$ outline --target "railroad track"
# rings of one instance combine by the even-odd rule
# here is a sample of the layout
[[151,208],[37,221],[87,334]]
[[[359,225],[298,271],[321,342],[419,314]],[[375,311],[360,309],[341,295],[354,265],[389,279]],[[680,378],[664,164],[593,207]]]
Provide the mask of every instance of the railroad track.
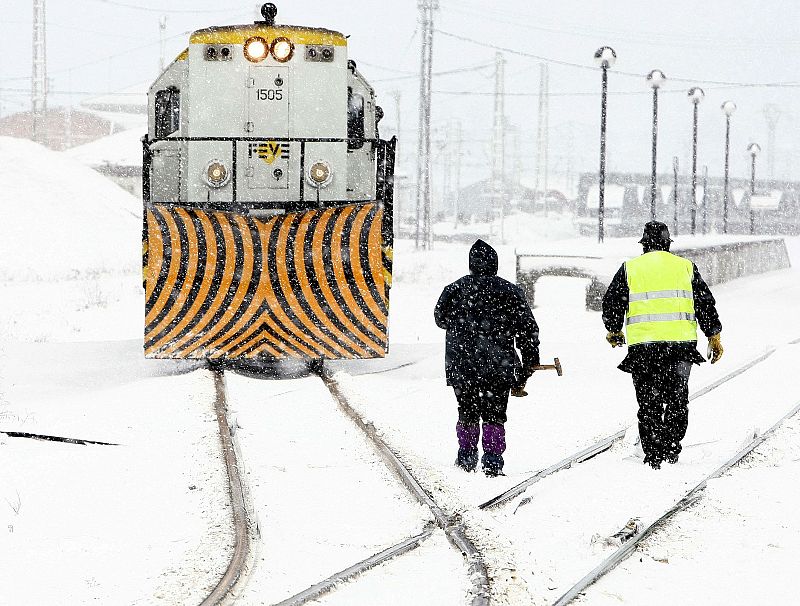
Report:
[[[339,584],[418,547],[439,528],[444,531],[451,545],[464,555],[473,587],[470,605],[475,606],[489,605],[491,591],[489,575],[480,552],[467,537],[458,514],[447,514],[421,486],[411,469],[404,465],[396,452],[384,442],[372,424],[365,421],[350,404],[331,373],[324,369],[318,374],[341,410],[366,435],[387,466],[419,502],[430,509],[435,522],[398,543],[344,569],[279,603],[275,606],[298,606],[318,598]],[[236,539],[232,559],[225,574],[202,605],[222,604],[236,594],[236,589],[246,577],[250,548],[253,537],[253,521],[248,518],[249,507],[246,502],[246,491],[238,474],[239,462],[236,455],[237,448],[227,422],[224,377],[221,371],[214,371],[214,378],[217,394],[216,408],[224,457],[228,473]],[[566,592],[555,604],[561,606],[569,603],[595,581],[611,570],[635,550],[637,545],[672,516],[692,502],[710,479],[721,475],[759,445],[784,421],[800,410],[799,404],[769,430],[756,438],[734,457],[702,481],[659,518],[643,529]],[[614,433],[534,474],[513,487],[480,504],[477,509],[485,510],[502,506],[524,493],[527,488],[547,477],[593,458],[609,450],[623,439],[626,429]],[[773,348],[692,394],[689,401],[697,399],[753,368],[774,354],[777,348]]]
[[[601,439],[589,446],[568,456],[548,467],[538,471],[533,475],[496,496],[480,504],[478,508],[483,510],[498,507],[511,501],[525,492],[527,488],[547,477],[559,472],[570,468],[574,465],[587,461],[604,452],[609,450],[624,438],[627,427]],[[770,357],[776,352],[778,348],[771,348],[766,352],[710,384],[693,393],[689,397],[690,402],[705,395],[756,366]]]
[[741,461],[767,439],[788,420],[800,412],[800,400],[791,409],[766,431],[755,437],[744,447],[690,490],[659,517],[642,528],[628,540],[576,583],[555,602],[553,606],[565,606],[573,601],[597,581],[612,570],[633,553],[640,544],[657,530],[662,527],[676,514],[694,503],[706,487],[709,481],[721,476]]
[[[318,598],[344,581],[352,579],[371,569],[418,547],[439,528],[444,532],[452,546],[461,552],[465,558],[473,587],[470,606],[488,606],[490,590],[488,575],[480,553],[466,536],[457,516],[449,515],[438,506],[396,454],[380,437],[371,423],[366,422],[350,405],[331,375],[323,370],[319,375],[339,407],[368,438],[387,466],[416,499],[430,510],[434,520],[419,532],[386,549],[348,567],[279,602],[274,606],[299,606]],[[252,560],[251,548],[259,535],[240,470],[242,464],[238,446],[228,418],[224,371],[212,370],[216,393],[215,408],[223,456],[228,476],[235,539],[233,553],[225,573],[203,602],[201,606],[213,606],[234,602],[238,590],[246,583]]]

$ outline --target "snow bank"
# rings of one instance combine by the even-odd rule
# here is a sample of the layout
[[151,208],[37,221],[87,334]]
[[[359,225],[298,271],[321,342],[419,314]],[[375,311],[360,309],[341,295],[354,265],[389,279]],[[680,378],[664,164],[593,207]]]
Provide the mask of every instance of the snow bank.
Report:
[[142,167],[142,146],[141,139],[146,131],[137,128],[133,128],[66,150],[64,154],[89,167],[101,166],[106,164],[138,167]]
[[5,251],[0,257],[0,281],[35,281],[103,274],[131,273],[139,266],[141,211],[139,201],[104,177],[62,153],[52,151],[30,141],[0,136],[0,175],[5,191],[1,204],[6,221],[0,222],[0,237]]

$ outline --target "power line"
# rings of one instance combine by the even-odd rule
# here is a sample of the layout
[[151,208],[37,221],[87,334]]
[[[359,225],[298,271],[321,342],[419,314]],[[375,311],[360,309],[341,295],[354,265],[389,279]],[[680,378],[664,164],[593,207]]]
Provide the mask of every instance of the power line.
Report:
[[[441,35],[487,48],[533,59],[551,64],[586,70],[597,71],[596,67],[567,61],[559,60],[527,52],[496,45],[438,29],[434,30]],[[670,77],[670,81],[677,82],[711,84],[725,86],[758,87],[764,87],[775,88],[800,86],[800,82],[778,82],[756,83],[711,80],[694,78]],[[630,77],[641,78],[644,76],[638,73],[614,70],[615,75]]]
[[116,1],[112,0],[89,0],[94,2],[111,6],[146,12],[152,12],[161,14],[166,13],[172,13],[193,14],[230,12],[230,8],[212,9],[204,9],[200,10],[196,9],[178,9],[158,8],[144,7]]
[[[494,64],[489,63],[485,63],[476,66],[466,67],[443,71],[434,72],[430,75],[434,76],[440,76],[477,71],[490,67]],[[416,79],[420,78],[418,74],[413,75],[376,79],[372,82],[383,82],[405,80]]]
[[[445,10],[480,19],[482,23],[487,21],[555,34],[596,39],[600,36],[614,36],[615,40],[637,44],[652,46],[688,47],[709,46],[740,48],[755,46],[759,48],[774,47],[797,46],[800,42],[796,39],[780,39],[769,41],[754,38],[746,39],[737,36],[733,41],[706,36],[688,35],[673,36],[663,33],[648,31],[640,35],[630,31],[596,28],[589,29],[575,28],[568,29],[542,26],[539,22],[535,25],[530,22],[521,21],[520,17],[536,18],[531,15],[515,12],[511,13],[484,7],[477,9],[462,6],[454,7],[445,6]],[[507,18],[498,18],[498,14]]]

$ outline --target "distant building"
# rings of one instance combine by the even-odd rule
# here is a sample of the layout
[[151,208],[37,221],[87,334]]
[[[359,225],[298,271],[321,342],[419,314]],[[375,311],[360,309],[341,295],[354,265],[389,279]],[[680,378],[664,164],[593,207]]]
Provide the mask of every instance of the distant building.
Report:
[[502,185],[499,192],[494,192],[491,178],[473,184],[461,189],[458,193],[457,207],[456,211],[460,222],[483,221],[492,217],[502,208],[506,211],[519,208],[524,209],[533,204],[534,192],[530,189],[506,180]]
[[[122,130],[124,127],[114,121],[87,111],[63,108],[48,109],[45,115],[43,144],[51,149],[58,151],[86,143]],[[32,139],[33,127],[33,113],[28,111],[8,115],[0,118],[0,136],[7,136],[26,139]]]

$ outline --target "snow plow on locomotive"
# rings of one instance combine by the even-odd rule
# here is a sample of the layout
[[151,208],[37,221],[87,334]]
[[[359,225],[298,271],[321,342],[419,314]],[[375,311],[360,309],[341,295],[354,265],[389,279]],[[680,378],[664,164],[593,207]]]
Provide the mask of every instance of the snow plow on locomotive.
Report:
[[393,179],[396,138],[381,140],[377,129],[383,110],[375,104],[375,92],[348,57],[346,36],[328,29],[275,25],[276,7],[269,2],[262,7],[263,20],[250,25],[210,27],[192,33],[187,47],[158,78],[148,92],[149,133],[143,139],[143,277],[145,292],[145,356],[153,358],[190,358],[223,361],[302,359],[379,358],[388,352],[388,315],[393,239]]

